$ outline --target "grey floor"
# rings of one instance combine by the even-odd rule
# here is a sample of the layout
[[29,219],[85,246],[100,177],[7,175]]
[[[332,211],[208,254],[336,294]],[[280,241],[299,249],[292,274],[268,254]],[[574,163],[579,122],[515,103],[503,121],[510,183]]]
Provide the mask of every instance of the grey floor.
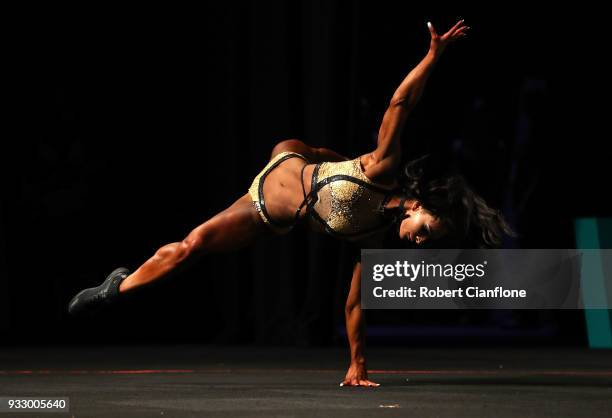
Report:
[[377,388],[350,388],[338,386],[346,370],[346,351],[341,349],[314,349],[229,347],[184,345],[180,346],[32,347],[0,348],[0,396],[33,397],[70,397],[70,414],[0,413],[0,418],[4,416],[143,417],[314,417],[365,417],[369,416],[456,417],[612,417],[612,351],[602,350],[538,348],[528,349],[396,349],[368,348],[370,377],[382,385]]

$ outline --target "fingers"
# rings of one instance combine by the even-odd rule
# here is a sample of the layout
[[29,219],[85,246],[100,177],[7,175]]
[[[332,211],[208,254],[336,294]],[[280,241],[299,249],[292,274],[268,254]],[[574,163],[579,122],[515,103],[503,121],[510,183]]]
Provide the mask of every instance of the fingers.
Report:
[[377,387],[381,385],[379,384],[366,379],[362,379],[358,380],[356,379],[353,379],[349,380],[345,380],[339,384],[341,387],[346,386],[356,386],[373,387]]
[[467,31],[472,28],[468,26],[464,25],[464,19],[461,19],[450,29],[446,32],[443,36],[439,37],[436,31],[431,22],[427,22],[428,27],[432,38],[433,39],[439,38],[443,41],[453,41],[467,36]]
[[449,33],[453,35],[456,30],[463,25],[464,19],[462,19],[456,23],[448,32]]
[[462,35],[460,34],[466,35],[467,33],[465,32],[471,29],[471,27],[467,26],[462,26],[453,33],[453,36]]
[[437,37],[437,33],[436,33],[435,29],[431,23],[432,22],[427,22],[427,25],[429,29],[432,38],[433,38]]
[[452,37],[451,35],[451,40],[455,40],[460,39],[467,36],[468,35],[467,32],[471,28],[467,26],[464,26],[462,27],[453,33]]
[[467,31],[471,29],[471,27],[467,26],[462,26],[455,30],[452,34],[451,31],[450,31],[443,35],[441,38],[443,41],[452,42],[467,36]]

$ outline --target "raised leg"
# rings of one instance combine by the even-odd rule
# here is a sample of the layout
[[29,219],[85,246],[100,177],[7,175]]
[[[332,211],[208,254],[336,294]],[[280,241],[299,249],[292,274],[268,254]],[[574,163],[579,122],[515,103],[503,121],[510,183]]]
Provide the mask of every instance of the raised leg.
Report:
[[241,248],[249,244],[258,236],[269,231],[254,208],[249,195],[245,194],[228,208],[214,216],[193,230],[181,241],[168,244],[158,249],[154,255],[144,263],[135,271],[122,281],[119,289],[120,293],[129,291],[182,270],[202,256],[208,254],[233,251]]
[[269,232],[253,206],[249,195],[245,194],[232,205],[193,230],[186,238],[179,242],[168,244],[160,248],[154,255],[131,274],[124,268],[119,268],[113,271],[100,286],[83,290],[73,297],[68,306],[68,311],[74,315],[97,311],[101,306],[112,303],[123,293],[132,291],[137,288],[157,280],[165,278],[183,269],[203,255],[212,253],[227,252],[239,249],[251,243],[256,237]]

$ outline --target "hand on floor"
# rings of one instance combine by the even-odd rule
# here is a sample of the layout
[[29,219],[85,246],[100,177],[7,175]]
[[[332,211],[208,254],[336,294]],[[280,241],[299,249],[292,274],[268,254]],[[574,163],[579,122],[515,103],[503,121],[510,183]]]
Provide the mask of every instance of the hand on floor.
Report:
[[367,371],[365,365],[366,364],[360,364],[352,363],[348,370],[343,382],[340,383],[340,386],[355,386],[376,387],[380,386],[380,384],[373,382],[368,379]]

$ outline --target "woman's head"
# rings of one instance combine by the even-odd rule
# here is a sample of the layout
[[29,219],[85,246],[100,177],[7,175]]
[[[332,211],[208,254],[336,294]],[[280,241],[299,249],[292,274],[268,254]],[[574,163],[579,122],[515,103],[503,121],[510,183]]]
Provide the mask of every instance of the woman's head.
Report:
[[434,215],[429,211],[423,207],[421,203],[415,199],[409,199],[404,206],[405,210],[401,218],[402,219],[399,225],[399,238],[405,239],[418,245],[421,245],[435,240],[439,240],[447,234],[447,228],[442,219]]
[[454,247],[475,247],[480,248],[499,247],[504,234],[514,236],[515,234],[506,222],[500,212],[489,207],[484,200],[471,189],[461,175],[451,174],[436,164],[428,154],[405,164],[401,179],[402,189],[401,193],[407,199],[399,226],[400,238],[408,240],[418,245]]

